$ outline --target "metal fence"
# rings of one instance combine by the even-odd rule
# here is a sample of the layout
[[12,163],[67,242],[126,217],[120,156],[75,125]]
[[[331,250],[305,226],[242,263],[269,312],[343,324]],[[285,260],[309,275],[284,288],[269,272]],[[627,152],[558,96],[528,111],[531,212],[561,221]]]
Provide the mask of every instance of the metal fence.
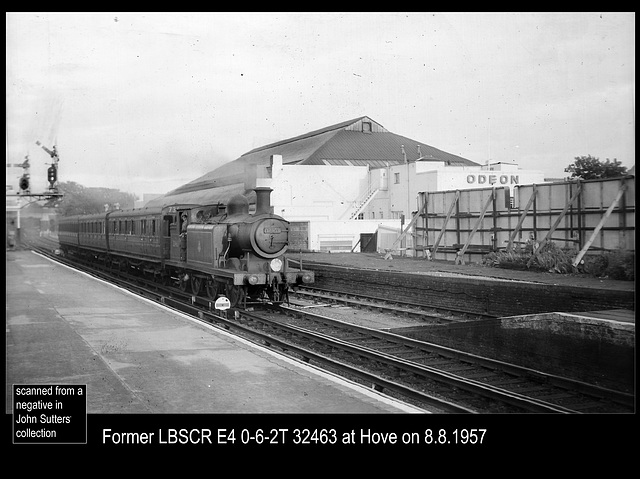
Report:
[[538,248],[550,242],[563,249],[574,249],[577,261],[588,252],[635,249],[635,175],[601,180],[570,181],[517,186],[512,189],[506,187],[418,193],[418,211],[389,251],[399,251],[398,245],[406,243],[407,254],[452,260],[459,259],[478,260],[481,255],[500,250],[513,250],[531,245]]

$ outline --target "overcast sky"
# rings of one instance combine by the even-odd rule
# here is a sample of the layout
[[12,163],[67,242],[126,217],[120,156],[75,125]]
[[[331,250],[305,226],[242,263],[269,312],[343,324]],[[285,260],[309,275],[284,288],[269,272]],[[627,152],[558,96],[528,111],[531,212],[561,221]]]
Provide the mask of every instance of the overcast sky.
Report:
[[[564,169],[576,156],[591,155],[603,160],[616,158],[629,168],[635,164],[635,13],[498,14],[424,13],[208,14],[166,14],[90,13],[84,14],[10,13],[6,14],[6,127],[7,163],[19,163],[30,155],[33,191],[46,189],[47,154],[34,143],[39,140],[50,149],[56,143],[60,154],[59,179],[137,193],[163,193],[192,180],[258,146],[366,115],[392,132],[481,163],[490,159],[518,163],[522,169],[542,170],[549,177],[564,177]],[[16,188],[21,169],[8,168],[7,182]]]

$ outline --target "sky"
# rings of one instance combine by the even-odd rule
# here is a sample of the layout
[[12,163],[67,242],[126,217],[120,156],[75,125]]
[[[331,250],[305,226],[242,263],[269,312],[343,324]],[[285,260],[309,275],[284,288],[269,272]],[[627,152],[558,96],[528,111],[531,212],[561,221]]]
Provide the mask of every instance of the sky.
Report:
[[[6,164],[20,163],[30,155],[32,192],[47,189],[46,170],[51,158],[35,141],[49,148],[56,144],[60,157],[58,181],[73,181],[89,187],[109,187],[136,194],[165,193],[235,159],[253,148],[366,115],[392,132],[480,163],[490,160],[517,163],[521,169],[540,170],[550,178],[565,178],[564,168],[581,155],[620,161],[628,168],[635,166],[635,13],[117,13],[6,13]],[[7,182],[16,188],[22,169],[7,167]]]

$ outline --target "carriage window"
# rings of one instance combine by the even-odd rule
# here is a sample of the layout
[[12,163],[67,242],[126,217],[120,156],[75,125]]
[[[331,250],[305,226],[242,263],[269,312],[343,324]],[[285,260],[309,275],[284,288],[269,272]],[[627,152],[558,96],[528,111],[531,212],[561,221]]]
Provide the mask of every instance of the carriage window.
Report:
[[154,236],[156,235],[156,223],[155,219],[153,219],[151,225],[151,235]]
[[142,219],[144,220],[141,220],[141,233],[142,235],[146,235],[146,219]]

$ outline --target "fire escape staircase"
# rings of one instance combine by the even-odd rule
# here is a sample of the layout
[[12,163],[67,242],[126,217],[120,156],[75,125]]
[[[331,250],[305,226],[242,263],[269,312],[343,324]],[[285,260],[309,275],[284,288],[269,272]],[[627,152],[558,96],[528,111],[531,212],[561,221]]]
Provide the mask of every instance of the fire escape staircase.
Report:
[[358,217],[358,216],[366,207],[380,190],[380,188],[374,188],[370,187],[364,194],[353,203],[356,207],[354,211],[350,214],[349,220],[353,220]]

